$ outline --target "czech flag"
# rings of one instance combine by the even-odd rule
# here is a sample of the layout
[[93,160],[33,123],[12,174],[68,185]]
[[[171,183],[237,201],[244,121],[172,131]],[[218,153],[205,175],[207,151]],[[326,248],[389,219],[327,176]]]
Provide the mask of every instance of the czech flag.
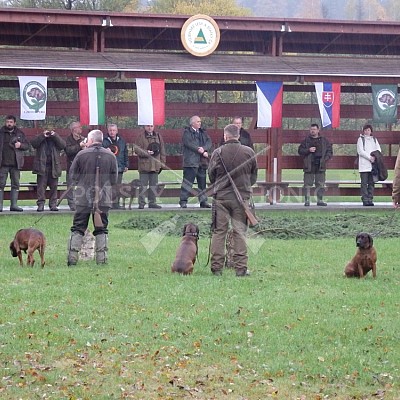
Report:
[[79,77],[79,88],[80,110],[80,121],[82,125],[105,125],[105,87],[104,78],[88,77]]
[[165,81],[161,79],[147,79],[137,78],[136,81],[137,94],[138,112],[138,125],[164,125],[165,121]]
[[282,113],[283,91],[283,82],[264,82],[260,81],[256,82],[257,92],[257,127],[274,128],[282,127]]
[[324,127],[338,128],[340,125],[340,101],[341,85],[340,83],[324,82],[314,82],[315,86],[322,125]]

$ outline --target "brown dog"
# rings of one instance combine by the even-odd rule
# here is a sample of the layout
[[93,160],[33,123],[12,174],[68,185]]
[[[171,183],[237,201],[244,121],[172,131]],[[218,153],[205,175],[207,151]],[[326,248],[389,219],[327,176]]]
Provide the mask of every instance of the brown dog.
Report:
[[345,269],[344,273],[346,277],[355,277],[362,278],[371,270],[374,278],[376,278],[376,268],[377,254],[375,249],[373,246],[373,239],[370,234],[366,233],[359,233],[356,237],[356,241],[357,251],[355,255],[352,259],[347,265]]
[[180,245],[177,250],[175,259],[171,267],[171,271],[187,275],[192,274],[198,250],[198,245],[197,245],[199,234],[199,229],[197,225],[190,223],[183,226],[183,236]]
[[45,237],[41,231],[31,228],[26,229],[20,229],[16,234],[13,241],[10,243],[10,247],[11,253],[13,257],[18,257],[21,268],[23,265],[22,255],[21,251],[28,252],[27,261],[27,265],[33,267],[35,261],[33,257],[34,251],[38,250],[41,260],[41,267],[43,268],[45,264],[44,255],[46,243]]
[[139,179],[134,179],[129,183],[123,183],[113,186],[113,199],[117,199],[122,198],[123,202],[123,208],[125,208],[125,201],[128,197],[130,199],[129,206],[129,210],[131,210],[132,203],[134,198],[137,197],[137,189],[141,189],[141,184]]

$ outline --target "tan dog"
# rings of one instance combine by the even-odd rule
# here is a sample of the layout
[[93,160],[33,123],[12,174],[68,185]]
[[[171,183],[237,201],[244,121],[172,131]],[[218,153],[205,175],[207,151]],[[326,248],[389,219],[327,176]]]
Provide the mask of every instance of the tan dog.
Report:
[[175,259],[171,267],[171,271],[187,275],[192,274],[198,250],[198,245],[197,245],[199,234],[199,229],[197,225],[190,223],[184,226],[183,231],[183,236],[180,245],[177,250]]
[[38,250],[41,260],[41,267],[43,268],[45,264],[44,256],[46,241],[44,234],[40,231],[32,228],[22,229],[17,232],[13,240],[10,244],[10,250],[13,257],[18,257],[21,268],[23,265],[22,255],[21,251],[27,252],[27,265],[33,267],[35,261],[33,257],[34,251]]
[[123,202],[123,208],[125,208],[125,201],[128,197],[130,199],[129,204],[129,210],[131,210],[132,203],[134,198],[137,197],[137,189],[141,189],[141,184],[139,179],[134,179],[129,183],[123,183],[113,186],[113,199],[115,199],[122,198]]
[[366,233],[361,233],[356,236],[356,241],[357,251],[355,255],[352,259],[347,265],[345,269],[344,273],[346,277],[354,277],[363,278],[371,270],[374,278],[376,278],[376,268],[377,254],[375,249],[373,246],[373,239],[370,234]]

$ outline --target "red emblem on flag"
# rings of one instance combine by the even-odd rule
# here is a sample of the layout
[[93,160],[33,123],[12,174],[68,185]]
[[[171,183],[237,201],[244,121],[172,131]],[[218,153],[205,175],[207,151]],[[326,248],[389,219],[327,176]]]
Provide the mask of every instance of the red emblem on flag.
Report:
[[333,105],[334,101],[334,92],[332,91],[323,91],[322,94],[322,100],[325,107],[330,107]]

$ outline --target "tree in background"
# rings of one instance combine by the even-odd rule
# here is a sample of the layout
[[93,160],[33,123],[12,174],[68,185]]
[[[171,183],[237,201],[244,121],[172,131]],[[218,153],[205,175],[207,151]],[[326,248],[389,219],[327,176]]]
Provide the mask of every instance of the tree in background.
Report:
[[249,9],[238,6],[236,0],[156,0],[152,1],[148,11],[152,13],[182,14],[187,15],[201,14],[225,16],[250,16],[251,12]]
[[94,10],[117,11],[122,11],[128,6],[133,10],[138,10],[139,0],[4,0],[2,5],[7,7],[24,8],[38,8],[55,9],[78,10]]
[[[379,0],[348,0],[346,7],[346,14],[348,17],[348,19],[357,20],[368,20],[372,21],[381,20],[388,20],[388,14],[382,4]],[[397,1],[397,9],[398,5],[399,1]]]

